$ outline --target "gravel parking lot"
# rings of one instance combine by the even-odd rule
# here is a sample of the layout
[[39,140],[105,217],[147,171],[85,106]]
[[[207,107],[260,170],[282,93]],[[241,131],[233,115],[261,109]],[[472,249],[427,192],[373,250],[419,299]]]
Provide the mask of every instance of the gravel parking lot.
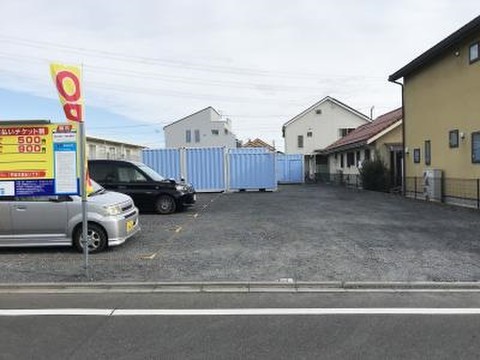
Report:
[[[416,201],[386,194],[358,191],[321,185],[281,186],[278,192],[258,193],[199,194],[197,205],[183,212],[168,216],[141,214],[142,232],[123,245],[90,257],[93,281],[275,281],[282,278],[290,278],[301,281],[475,281],[480,279],[480,212],[472,210]],[[68,282],[85,280],[82,255],[68,248],[39,248],[35,249],[0,249],[0,282]]]

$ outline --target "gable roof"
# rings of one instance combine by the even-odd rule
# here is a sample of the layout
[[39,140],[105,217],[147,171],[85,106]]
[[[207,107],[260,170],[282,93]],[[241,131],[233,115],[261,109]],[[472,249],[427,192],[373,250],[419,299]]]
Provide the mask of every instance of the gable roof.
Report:
[[440,56],[447,51],[452,49],[459,42],[480,31],[480,15],[449,36],[419,56],[399,70],[389,76],[388,81],[394,81],[406,76],[419,69],[427,65],[438,58]]
[[215,112],[220,116],[221,116],[220,113],[211,106],[209,106],[207,107],[189,115],[182,118],[164,126],[163,129],[164,129],[170,126],[178,123],[202,112],[206,110],[211,109]]
[[318,102],[308,108],[301,113],[297,115],[293,118],[285,123],[282,127],[284,131],[285,127],[289,125],[297,120],[315,108],[328,101],[333,103],[358,116],[369,122],[371,121],[369,117],[362,113],[332,97],[328,96],[326,96]]
[[376,135],[383,135],[382,132],[392,130],[401,124],[403,116],[402,108],[398,108],[398,109],[391,111],[376,118],[373,122],[362,125],[321,151],[326,154],[335,152],[335,151],[366,145],[379,137]]
[[248,140],[244,145],[243,143],[242,147],[254,147],[267,148],[272,151],[275,151],[275,149],[273,146],[258,138],[257,138],[253,140]]

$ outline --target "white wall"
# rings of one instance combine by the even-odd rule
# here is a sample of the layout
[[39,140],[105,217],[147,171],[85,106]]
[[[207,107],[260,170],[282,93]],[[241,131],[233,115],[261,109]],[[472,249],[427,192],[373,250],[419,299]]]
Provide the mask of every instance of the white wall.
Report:
[[[369,148],[370,154],[370,161],[375,159],[375,146],[364,146],[360,148],[355,148],[348,151],[338,152],[336,154],[331,154],[328,156],[329,170],[330,174],[334,174],[340,171],[344,174],[350,174],[359,175],[359,169],[358,165],[360,160],[360,165],[365,159],[365,150]],[[351,166],[347,166],[347,153],[352,152],[355,154],[355,164]],[[344,160],[344,165],[342,169],[341,165],[341,159],[342,155]],[[360,159],[359,159],[356,152],[360,152]]]
[[108,140],[90,139],[87,138],[87,157],[90,159],[119,159],[137,161],[141,161],[141,148],[127,144],[122,144],[114,142],[109,142]]
[[[339,129],[344,128],[355,128],[368,122],[367,120],[329,100],[327,100],[311,110],[298,119],[286,126],[285,133],[285,152],[288,154],[314,154],[315,150],[323,149],[334,142],[339,139]],[[304,139],[304,145],[303,149],[297,147],[297,141],[298,135],[303,135]],[[312,137],[307,137],[308,131],[312,131]],[[322,114],[315,114],[319,108]]]
[[[231,129],[231,124],[230,120],[222,120],[220,115],[214,109],[209,107],[178,122],[164,128],[166,148],[191,147],[213,147],[218,146],[230,148],[236,147],[236,138]],[[186,131],[191,130],[191,143],[186,143]],[[195,130],[200,130],[200,142],[195,142]],[[218,135],[212,134],[212,130],[218,130]]]

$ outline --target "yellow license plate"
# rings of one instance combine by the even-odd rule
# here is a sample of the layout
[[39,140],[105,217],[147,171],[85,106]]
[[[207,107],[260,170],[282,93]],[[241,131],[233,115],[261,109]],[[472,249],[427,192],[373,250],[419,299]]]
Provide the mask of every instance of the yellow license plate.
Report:
[[129,220],[128,222],[127,220],[126,227],[127,232],[129,232],[133,229],[135,224],[134,220]]

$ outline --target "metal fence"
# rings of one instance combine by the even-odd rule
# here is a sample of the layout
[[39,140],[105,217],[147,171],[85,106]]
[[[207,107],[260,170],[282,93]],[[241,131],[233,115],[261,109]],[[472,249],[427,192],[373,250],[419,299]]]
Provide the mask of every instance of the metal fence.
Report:
[[330,184],[352,188],[361,189],[362,187],[361,179],[360,175],[356,174],[330,173],[315,173],[315,182],[322,183]]
[[[438,194],[431,199],[434,200],[446,203],[476,208],[480,210],[480,179],[468,179],[446,178],[440,178],[435,180],[438,182],[434,185],[439,187]],[[405,180],[405,195],[417,199],[427,199],[428,195],[429,195],[425,185],[424,177],[407,177]]]

